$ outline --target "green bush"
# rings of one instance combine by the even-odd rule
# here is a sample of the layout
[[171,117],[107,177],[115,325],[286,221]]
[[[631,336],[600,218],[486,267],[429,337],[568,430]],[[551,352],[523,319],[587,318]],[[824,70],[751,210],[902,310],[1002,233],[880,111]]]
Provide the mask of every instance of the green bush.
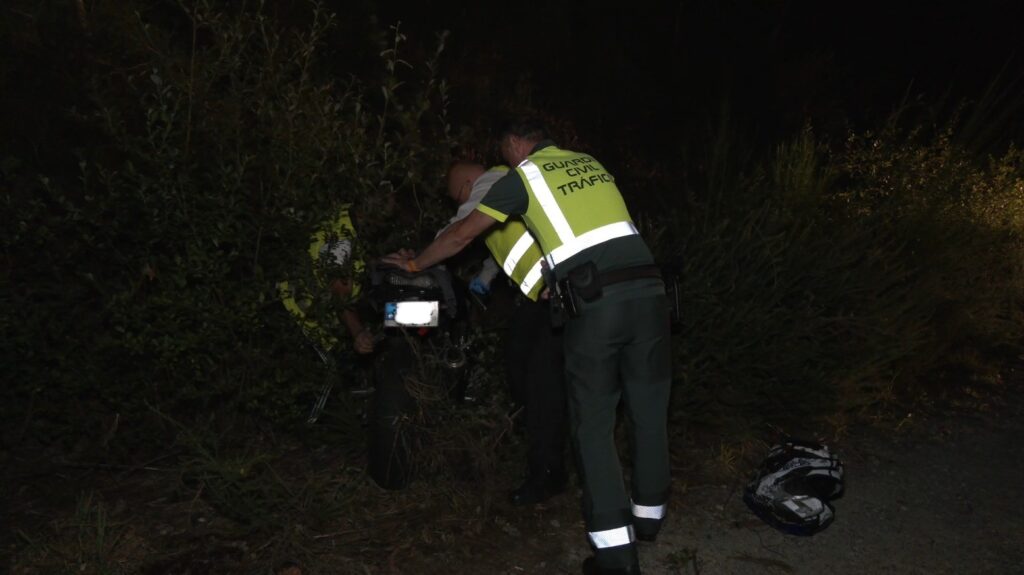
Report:
[[[93,7],[89,104],[76,112],[92,146],[78,150],[80,178],[47,178],[2,189],[6,218],[3,249],[9,264],[4,296],[5,409],[22,409],[31,396],[30,414],[4,414],[39,424],[38,433],[68,436],[90,432],[117,413],[128,427],[150,417],[150,408],[176,414],[242,414],[285,421],[299,414],[294,402],[309,395],[320,381],[316,360],[278,302],[274,286],[279,279],[312,277],[306,250],[311,232],[348,202],[360,213],[357,251],[363,258],[417,242],[422,231],[434,229],[447,212],[438,193],[451,142],[445,114],[446,86],[436,75],[444,37],[429,60],[413,65],[400,58],[406,37],[394,26],[387,45],[380,46],[381,70],[368,77],[331,81],[319,61],[335,17],[314,2],[296,25],[275,21],[261,4],[242,7],[210,1],[197,2],[190,10],[132,2],[98,2]],[[69,404],[80,408],[67,418]]]
[[[879,134],[852,134],[841,146],[829,148],[807,130],[759,164],[720,157],[710,158],[709,194],[696,200],[688,213],[678,213],[650,225],[663,259],[681,262],[685,330],[677,342],[678,378],[674,414],[681,421],[756,427],[758,423],[788,424],[806,415],[826,415],[866,408],[879,409],[896,399],[900,391],[966,361],[973,372],[997,370],[993,351],[1018,346],[1021,338],[1024,258],[1024,164],[1019,150],[982,162],[952,142],[951,129],[930,137],[920,131],[902,131],[896,117]],[[728,186],[721,185],[721,173],[734,173]],[[712,155],[730,146],[714,145]]]

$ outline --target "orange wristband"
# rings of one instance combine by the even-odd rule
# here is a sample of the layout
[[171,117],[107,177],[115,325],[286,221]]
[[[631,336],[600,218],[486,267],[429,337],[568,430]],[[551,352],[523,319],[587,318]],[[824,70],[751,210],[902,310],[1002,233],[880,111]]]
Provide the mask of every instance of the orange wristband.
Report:
[[414,273],[417,273],[421,271],[416,265],[415,266],[414,260],[410,259],[406,261],[406,267],[407,271]]

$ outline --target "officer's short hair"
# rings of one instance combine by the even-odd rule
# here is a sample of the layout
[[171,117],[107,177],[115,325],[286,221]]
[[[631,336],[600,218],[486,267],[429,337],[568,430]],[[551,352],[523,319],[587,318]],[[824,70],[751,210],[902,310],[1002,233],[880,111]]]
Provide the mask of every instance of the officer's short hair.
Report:
[[548,132],[543,122],[538,118],[534,116],[523,116],[521,117],[511,118],[500,126],[496,135],[496,140],[500,141],[509,136],[514,136],[525,139],[537,141],[548,138]]

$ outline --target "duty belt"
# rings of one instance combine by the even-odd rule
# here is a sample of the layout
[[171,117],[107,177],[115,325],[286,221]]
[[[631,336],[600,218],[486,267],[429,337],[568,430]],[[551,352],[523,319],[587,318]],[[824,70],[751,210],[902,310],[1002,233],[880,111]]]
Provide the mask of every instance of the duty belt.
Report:
[[662,277],[660,268],[657,265],[651,264],[626,268],[600,273],[598,277],[600,285],[604,287],[619,283],[636,279],[661,279]]
[[603,272],[599,272],[594,262],[586,262],[569,271],[566,278],[557,282],[553,302],[558,309],[552,309],[557,316],[563,313],[568,317],[576,317],[580,315],[582,302],[594,302],[603,297],[603,288],[608,286],[633,280],[646,279],[661,279],[660,268],[653,264],[643,265]]

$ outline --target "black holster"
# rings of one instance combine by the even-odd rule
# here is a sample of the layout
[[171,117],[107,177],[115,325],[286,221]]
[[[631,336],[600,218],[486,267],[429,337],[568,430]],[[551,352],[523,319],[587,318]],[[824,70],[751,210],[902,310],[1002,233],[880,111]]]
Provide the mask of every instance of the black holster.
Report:
[[545,281],[549,287],[551,298],[552,322],[555,327],[561,326],[567,318],[578,317],[583,303],[598,301],[603,295],[603,287],[631,280],[648,278],[655,279],[662,279],[661,270],[656,265],[643,265],[601,273],[594,262],[585,262],[569,271],[566,278],[560,281],[556,281],[554,272],[544,265],[543,270]]
[[576,267],[569,271],[566,282],[569,287],[568,292],[572,295],[577,296],[585,302],[593,302],[603,296],[603,286],[602,277],[595,263],[593,262],[587,262]]
[[577,310],[571,297],[567,297],[566,291],[567,287],[563,282],[558,282],[553,271],[548,266],[546,260],[542,265],[542,275],[546,284],[549,296],[549,306],[551,317],[551,324],[553,328],[559,328],[563,326],[568,317],[575,317],[577,314]]

